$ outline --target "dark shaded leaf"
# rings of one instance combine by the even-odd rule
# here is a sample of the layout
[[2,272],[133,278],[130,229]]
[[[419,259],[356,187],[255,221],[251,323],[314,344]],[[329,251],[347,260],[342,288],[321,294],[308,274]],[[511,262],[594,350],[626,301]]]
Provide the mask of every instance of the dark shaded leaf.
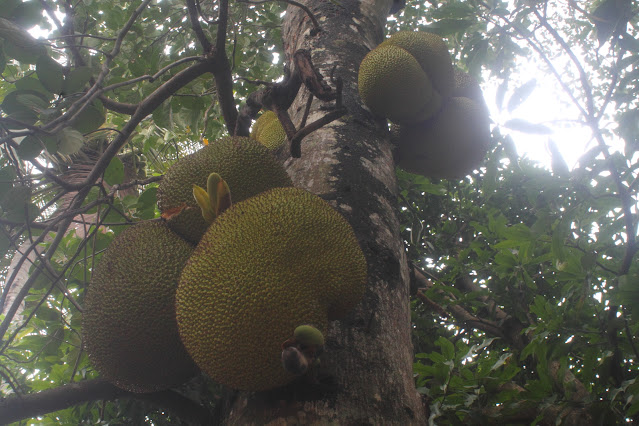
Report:
[[546,126],[542,124],[532,123],[526,120],[522,119],[512,119],[504,123],[504,127],[515,130],[525,133],[532,134],[547,135],[552,133],[552,130]]
[[602,3],[591,13],[592,21],[596,28],[597,32],[597,38],[600,46],[606,42],[613,34],[625,32],[628,20],[632,2],[631,0],[607,0]]
[[93,70],[90,67],[85,66],[79,67],[72,70],[69,73],[65,78],[63,84],[62,93],[65,95],[71,95],[75,93],[83,91],[85,87],[90,80],[93,74]]
[[513,93],[508,102],[507,108],[508,112],[511,112],[523,103],[532,93],[536,87],[537,81],[535,78],[533,78],[516,89]]
[[83,110],[74,121],[72,125],[75,129],[84,134],[88,133],[97,129],[105,122],[105,113],[101,101],[95,101],[95,102],[83,109]]
[[70,128],[63,128],[58,135],[58,145],[57,152],[64,155],[71,155],[77,153],[80,149],[84,143],[84,138],[82,134],[78,131],[74,129]]
[[16,152],[19,158],[23,160],[28,160],[36,158],[40,154],[44,148],[44,144],[37,136],[33,135],[29,135],[22,140],[18,146]]
[[63,69],[61,65],[50,57],[43,54],[38,60],[36,64],[36,73],[40,81],[46,89],[55,94],[59,94],[62,90],[63,80],[64,78]]

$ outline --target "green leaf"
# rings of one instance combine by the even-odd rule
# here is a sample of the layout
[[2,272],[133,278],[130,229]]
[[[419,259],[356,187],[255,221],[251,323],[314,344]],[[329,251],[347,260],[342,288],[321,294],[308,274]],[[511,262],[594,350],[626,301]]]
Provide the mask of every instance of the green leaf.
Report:
[[43,19],[42,14],[42,6],[37,2],[33,0],[19,3],[13,10],[11,14],[11,21],[23,28],[30,28],[39,23]]
[[28,93],[24,93],[16,96],[16,101],[27,108],[35,112],[39,112],[44,109],[48,107],[49,103],[45,101],[40,97],[36,95]]
[[58,143],[57,152],[64,155],[71,155],[77,153],[84,144],[84,136],[78,131],[74,129],[70,128],[64,128],[57,135],[58,139]]
[[46,89],[40,80],[31,76],[28,76],[16,81],[15,86],[18,91],[24,91],[32,93],[35,92],[39,94],[43,100],[47,101],[51,101],[54,97],[52,93]]
[[104,175],[104,179],[108,185],[112,185],[121,184],[124,179],[124,166],[122,162],[119,157],[114,157],[105,171]]
[[102,104],[98,99],[95,102],[87,106],[81,111],[73,122],[72,127],[84,134],[89,133],[99,128],[105,121],[105,113]]
[[78,92],[82,92],[85,87],[90,80],[93,74],[93,70],[87,66],[83,66],[71,70],[64,80],[62,90],[63,95],[70,95],[74,94]]
[[35,158],[41,153],[44,148],[44,143],[37,136],[33,135],[29,135],[22,140],[16,150],[18,157],[23,160],[30,160]]
[[16,178],[16,174],[14,168],[10,166],[6,166],[0,169],[0,199],[1,201],[5,194],[13,188],[13,183]]
[[442,355],[444,356],[446,360],[454,360],[455,350],[454,346],[446,337],[440,336],[435,343],[437,345],[441,348]]
[[61,65],[50,57],[46,55],[42,55],[36,62],[36,73],[43,86],[52,93],[57,94],[61,94],[64,78],[63,69]]
[[11,242],[9,238],[4,231],[0,230],[0,257],[4,257],[7,252],[11,247]]

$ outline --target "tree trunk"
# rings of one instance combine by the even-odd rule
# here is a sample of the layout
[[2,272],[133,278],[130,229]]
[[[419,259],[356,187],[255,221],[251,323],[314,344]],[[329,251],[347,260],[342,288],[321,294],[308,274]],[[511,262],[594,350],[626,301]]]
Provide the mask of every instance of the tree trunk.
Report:
[[[283,424],[336,422],[340,424],[425,424],[426,413],[413,382],[412,367],[413,354],[410,331],[409,278],[406,255],[399,231],[397,212],[397,187],[389,135],[384,123],[376,121],[362,106],[357,90],[357,72],[364,55],[383,40],[383,26],[393,0],[332,1],[303,0],[319,21],[322,30],[317,36],[311,36],[312,22],[301,8],[290,6],[284,18],[283,35],[287,59],[298,49],[310,49],[314,64],[324,77],[332,75],[343,80],[343,102],[348,110],[347,115],[303,139],[301,158],[288,158],[285,164],[296,186],[309,190],[327,200],[350,221],[368,261],[369,280],[366,295],[356,310],[345,319],[331,324],[321,364],[319,384],[297,383],[283,389],[260,393],[240,393],[230,406],[226,419],[229,424]],[[300,124],[309,92],[302,89],[289,112],[294,123]],[[309,123],[327,113],[320,107],[329,105],[315,99],[312,105]]]

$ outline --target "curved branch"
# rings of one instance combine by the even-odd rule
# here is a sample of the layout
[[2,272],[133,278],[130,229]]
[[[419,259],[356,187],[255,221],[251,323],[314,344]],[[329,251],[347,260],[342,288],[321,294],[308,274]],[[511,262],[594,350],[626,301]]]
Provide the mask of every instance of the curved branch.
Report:
[[64,409],[82,403],[98,400],[110,400],[124,397],[145,400],[173,412],[182,419],[198,424],[214,424],[214,419],[210,412],[204,407],[174,391],[164,391],[145,394],[137,394],[125,391],[101,379],[95,379],[63,385],[59,387],[21,396],[16,395],[0,400],[0,423],[5,424]]

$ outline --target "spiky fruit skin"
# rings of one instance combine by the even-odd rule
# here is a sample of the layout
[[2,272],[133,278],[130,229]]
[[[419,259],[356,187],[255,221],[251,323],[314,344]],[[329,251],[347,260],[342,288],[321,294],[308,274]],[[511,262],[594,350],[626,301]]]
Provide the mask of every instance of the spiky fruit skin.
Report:
[[256,140],[270,150],[274,150],[283,145],[286,139],[286,134],[275,112],[271,111],[265,111],[256,121],[253,127],[250,137]]
[[274,187],[292,186],[292,182],[282,165],[277,162],[267,148],[249,137],[224,137],[208,145],[200,150],[175,162],[168,170],[157,190],[158,207],[165,218],[170,212],[181,211],[167,219],[169,225],[172,230],[191,243],[197,244],[209,224],[204,220],[200,208],[193,197],[192,184],[205,187],[209,175],[214,172],[219,174],[227,183],[230,189],[232,202],[237,202]]
[[452,59],[449,52],[446,44],[440,36],[435,34],[426,32],[401,31],[394,34],[388,39],[384,41],[381,45],[390,45],[399,47],[409,52],[417,61],[420,65],[422,69],[429,77],[434,89],[442,99],[451,96],[454,84]]
[[453,69],[450,55],[444,42],[438,35],[420,32],[398,32],[367,54],[361,63],[358,75],[358,90],[363,101],[375,115],[386,117],[393,122],[399,124],[420,122],[431,117],[441,109],[443,99],[451,94],[453,82]]
[[470,99],[462,97],[450,98],[441,112],[431,120],[412,126],[402,126],[400,132],[398,165],[410,172],[433,178],[457,178],[465,176],[480,165],[489,147],[490,139],[489,119],[484,109],[477,103]]
[[215,220],[203,237],[181,275],[176,300],[176,310],[180,334],[185,346],[199,367],[219,383],[241,390],[260,391],[282,386],[296,377],[281,366],[282,344],[291,337],[298,326],[311,323],[324,334],[329,320],[344,316],[358,303],[364,292],[367,273],[366,261],[348,222],[320,198],[302,189],[290,188],[276,188],[234,205]]
[[197,368],[185,350],[178,333],[174,305],[178,278],[194,248],[170,230],[164,222],[142,222],[128,228],[116,237],[103,255],[93,274],[84,303],[82,334],[89,359],[100,375],[120,388],[133,392],[153,392],[180,385],[196,374]]

